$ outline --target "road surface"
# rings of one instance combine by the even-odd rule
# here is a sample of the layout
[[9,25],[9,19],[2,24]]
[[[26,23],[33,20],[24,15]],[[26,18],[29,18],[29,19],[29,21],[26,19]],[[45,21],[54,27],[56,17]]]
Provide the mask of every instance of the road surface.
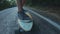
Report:
[[[33,9],[33,12],[31,9],[25,8],[27,11],[28,9],[31,14],[33,18],[35,26],[34,24],[34,26],[31,32],[27,32],[26,34],[60,34],[60,25],[58,25],[58,24],[54,22],[49,19],[43,17],[42,15],[42,18],[39,12],[39,15],[37,11],[35,14]],[[15,34],[15,29],[16,31],[19,27],[18,28],[17,17],[17,11],[18,13],[17,7],[13,7],[15,8],[11,8],[0,11],[0,34]],[[36,15],[36,13],[37,13],[37,14]],[[49,20],[50,20],[50,21],[49,22]],[[56,25],[56,26],[55,27],[55,25]],[[24,33],[23,32],[23,34],[24,34]]]

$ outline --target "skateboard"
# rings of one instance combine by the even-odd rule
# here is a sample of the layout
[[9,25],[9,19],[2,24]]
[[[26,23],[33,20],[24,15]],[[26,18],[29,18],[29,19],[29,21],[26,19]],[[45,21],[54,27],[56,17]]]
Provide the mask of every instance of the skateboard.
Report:
[[31,21],[28,23],[20,22],[20,19],[18,19],[19,30],[21,30],[21,29],[25,31],[25,32],[30,31],[31,31],[31,30],[33,26],[33,20],[31,14],[29,12],[25,12],[26,15],[29,16],[29,17]]

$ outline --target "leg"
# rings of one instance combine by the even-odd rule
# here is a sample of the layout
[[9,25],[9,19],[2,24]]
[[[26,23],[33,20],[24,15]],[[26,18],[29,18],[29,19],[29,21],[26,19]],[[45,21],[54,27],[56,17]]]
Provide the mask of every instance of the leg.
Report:
[[25,4],[26,0],[22,0],[22,6]]
[[[17,0],[18,12],[21,16],[23,20],[24,19],[27,19],[27,15],[25,14],[23,10],[23,6],[26,0]],[[18,16],[19,16],[19,15],[18,14]]]
[[26,0],[17,0],[18,11],[21,12],[23,8],[23,6]]
[[[20,27],[21,26],[21,28],[22,28],[21,30],[19,30],[20,32],[24,30],[24,31],[30,31],[32,27],[32,25],[33,24],[31,18],[28,15],[25,14],[25,12],[21,10],[23,9],[23,6],[26,0],[20,0],[21,1],[17,0],[18,10],[19,12],[18,12],[18,22]],[[27,23],[28,25],[26,25]],[[22,29],[24,29],[22,30]],[[23,25],[22,25],[23,24]]]
[[18,11],[21,12],[22,10],[22,0],[17,0]]

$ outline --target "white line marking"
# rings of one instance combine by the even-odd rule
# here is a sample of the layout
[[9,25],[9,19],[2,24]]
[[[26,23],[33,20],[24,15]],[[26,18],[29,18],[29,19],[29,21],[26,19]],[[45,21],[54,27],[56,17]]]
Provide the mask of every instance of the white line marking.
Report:
[[31,10],[29,10],[30,12],[34,14],[47,21],[47,22],[51,24],[60,30],[60,25],[59,25],[55,22],[39,14]]

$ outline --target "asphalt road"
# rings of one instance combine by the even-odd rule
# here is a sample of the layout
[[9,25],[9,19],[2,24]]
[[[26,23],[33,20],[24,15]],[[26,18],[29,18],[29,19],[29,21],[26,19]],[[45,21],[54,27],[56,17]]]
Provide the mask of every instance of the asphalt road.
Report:
[[[18,23],[17,23],[17,12],[18,10],[17,10],[17,7],[14,7],[14,8],[5,9],[6,10],[0,11],[0,34],[15,34],[15,30],[17,30],[19,27],[18,27]],[[51,24],[50,21],[48,21],[49,19],[48,20],[46,18],[44,19],[44,18],[41,18],[41,16],[40,17],[38,15],[36,15],[36,13],[32,12],[32,10],[26,8],[25,9],[30,10],[30,12],[32,16],[34,21],[34,26],[33,28],[32,31],[26,33],[23,33],[23,34],[60,34],[60,30],[59,30],[60,28],[58,27],[57,26],[59,26],[59,25],[56,25],[56,23],[55,22],[53,23],[53,20]],[[37,12],[37,13],[39,13]],[[54,24],[55,23],[55,25]],[[53,23],[53,24],[52,23]],[[56,26],[55,26],[56,25]]]

